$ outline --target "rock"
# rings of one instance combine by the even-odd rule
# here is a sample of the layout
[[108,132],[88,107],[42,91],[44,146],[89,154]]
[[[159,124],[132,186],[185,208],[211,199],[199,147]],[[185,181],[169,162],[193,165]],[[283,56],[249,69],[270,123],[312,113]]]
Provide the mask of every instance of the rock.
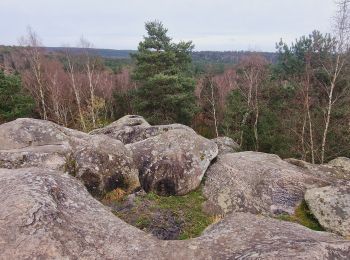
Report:
[[128,192],[132,191],[140,186],[138,171],[134,163],[130,153],[120,141],[112,139],[104,135],[94,135],[89,138],[87,142],[83,142],[74,148],[74,150],[71,161],[73,168],[72,174],[76,177],[82,180],[85,185],[88,189],[90,193],[96,196],[102,196],[106,193],[115,189],[118,187]]
[[0,125],[0,142],[1,146],[0,150],[10,150],[31,147],[35,146],[54,145],[65,145],[70,140],[74,138],[83,138],[89,136],[86,134],[78,131],[65,128],[49,121],[35,119],[25,118],[22,118]]
[[0,125],[0,167],[5,168],[42,167],[59,170],[66,171],[82,180],[92,194],[100,196],[118,187],[122,187],[128,190],[132,190],[139,187],[138,171],[129,152],[121,142],[110,138],[104,135],[96,135],[92,136],[85,133],[63,127],[48,121],[34,119],[22,118]]
[[190,131],[182,129],[173,129],[148,139],[130,144],[125,146],[132,151],[134,161],[138,167],[141,185],[146,192],[153,191],[160,195],[183,195],[195,189],[199,186],[203,176],[210,163],[211,160],[217,156],[218,150],[217,145],[213,142]]
[[219,155],[223,154],[236,152],[240,151],[240,147],[232,138],[226,137],[218,137],[211,140],[213,141],[218,145]]
[[339,157],[335,159],[334,159],[329,162],[328,161],[328,165],[335,166],[335,167],[339,167],[348,172],[349,176],[350,174],[350,158],[344,157]]
[[333,184],[339,184],[341,185],[349,181],[350,181],[350,174],[341,167],[333,166],[330,164],[313,164],[300,160],[292,158],[289,158],[284,160],[288,162],[299,167],[310,175],[317,177],[317,178],[321,178]]
[[6,150],[0,150],[0,168],[6,168],[10,169],[30,167],[39,166],[60,170],[65,170],[67,158],[71,152],[70,146],[66,144],[62,143],[63,144],[54,145],[34,146],[22,148]]
[[280,159],[277,155],[267,154],[256,152],[240,152],[238,153],[230,153],[219,156],[217,160],[208,170],[206,174],[206,179],[203,192],[208,199],[204,206],[206,211],[211,214],[226,214],[232,212],[248,212],[257,214],[272,215],[278,215],[284,213],[293,214],[296,206],[303,200],[305,189],[327,185],[330,183],[319,178],[309,175],[297,166],[288,163]]
[[306,191],[305,195],[305,199],[310,209],[313,214],[324,228],[329,231],[334,232],[346,237],[350,237],[350,182],[347,186],[330,186],[318,188],[311,189]]
[[151,126],[143,117],[135,115],[128,115],[123,117],[109,125],[103,128],[95,130],[89,133],[92,135],[99,134],[104,134],[110,137],[121,141],[125,144],[128,144],[144,140],[148,138],[156,136],[164,132],[171,130],[178,129],[182,129],[186,130],[195,134],[194,130],[189,127],[179,124],[178,124]]
[[158,240],[127,224],[116,217],[104,206],[93,198],[78,180],[67,174],[49,169],[25,168],[13,170],[0,169],[0,241],[1,245],[0,258],[5,259],[143,259],[271,259],[349,259],[350,253],[350,242],[328,232],[315,232],[297,224],[245,213],[239,213],[228,216],[223,220],[207,229],[201,237],[185,241],[166,241]]

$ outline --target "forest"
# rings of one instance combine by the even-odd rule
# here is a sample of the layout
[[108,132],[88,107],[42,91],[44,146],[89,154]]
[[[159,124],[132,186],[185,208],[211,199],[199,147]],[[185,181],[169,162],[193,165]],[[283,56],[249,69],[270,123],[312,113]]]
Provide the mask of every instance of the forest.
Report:
[[251,150],[277,154],[283,158],[295,157],[312,163],[323,163],[340,156],[350,157],[350,104],[349,85],[350,81],[349,32],[350,21],[346,11],[339,5],[340,11],[335,19],[332,33],[322,33],[316,30],[295,40],[291,45],[276,38],[276,53],[246,52],[194,52],[194,44],[190,42],[174,42],[169,36],[167,28],[159,21],[145,22],[146,35],[139,45],[137,51],[105,51],[99,52],[86,38],[81,38],[78,46],[53,48],[44,46],[35,31],[29,27],[27,34],[21,38],[19,46],[0,46],[0,124],[21,117],[32,117],[52,121],[58,124],[87,132],[104,126],[127,114],[140,114],[153,124],[181,123],[192,127],[201,135],[208,138],[227,136],[233,138],[243,150]]

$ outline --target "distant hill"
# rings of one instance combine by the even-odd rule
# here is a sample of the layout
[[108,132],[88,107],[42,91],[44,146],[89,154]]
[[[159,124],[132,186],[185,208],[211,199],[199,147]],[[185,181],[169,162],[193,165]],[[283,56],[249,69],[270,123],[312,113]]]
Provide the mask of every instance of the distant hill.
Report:
[[[133,50],[124,50],[104,49],[98,49],[93,48],[89,49],[90,53],[104,58],[115,59],[129,59],[131,53],[135,53],[137,51]],[[66,50],[68,48],[62,47],[46,47],[46,49],[50,52],[61,52]],[[83,52],[83,48],[69,47],[70,52],[78,54]]]
[[[193,60],[196,62],[211,63],[230,64],[234,64],[238,63],[241,58],[246,55],[253,53],[257,53],[263,55],[270,63],[275,63],[277,59],[277,53],[269,52],[261,52],[239,51],[196,51],[192,53]],[[136,50],[123,50],[105,49],[101,49],[93,48],[88,50],[91,54],[99,56],[108,59],[119,59],[126,60],[130,59],[130,54],[136,52]],[[67,47],[45,47],[45,50],[50,54],[57,52],[62,52],[66,51]],[[0,46],[0,57],[4,52],[8,52],[18,47],[12,46]],[[74,54],[78,54],[84,52],[83,48],[69,47],[69,51]]]
[[[276,62],[277,57],[277,53],[267,52],[261,52],[239,51],[196,51],[192,53],[193,60],[196,61],[212,62],[219,63],[234,64],[238,63],[241,58],[246,55],[253,53],[258,53],[262,55],[269,61],[272,63]],[[100,56],[104,58],[113,59],[130,59],[130,54],[136,52],[136,50],[125,50],[103,49],[90,49],[89,51],[93,54]],[[46,47],[47,50],[51,52],[57,52],[62,51],[66,48],[58,47]],[[82,52],[82,48],[69,48],[72,52],[77,54]]]

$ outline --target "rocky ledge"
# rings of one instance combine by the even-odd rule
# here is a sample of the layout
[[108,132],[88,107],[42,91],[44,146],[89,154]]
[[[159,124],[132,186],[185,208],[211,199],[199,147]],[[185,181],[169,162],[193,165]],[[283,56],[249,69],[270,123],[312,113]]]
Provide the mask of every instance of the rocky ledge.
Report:
[[[190,128],[181,125],[151,126],[140,116],[127,116],[106,127],[87,134],[59,126],[50,122],[32,119],[19,119],[0,126],[0,259],[189,259],[350,259],[349,224],[349,184],[350,176],[347,158],[341,158],[326,165],[312,165],[292,159],[283,161],[278,156],[253,152],[237,152],[238,146],[230,139],[209,140],[198,135]],[[209,226],[199,237],[187,240],[163,241],[126,223],[113,214],[112,209],[98,201],[111,191],[121,190],[130,196],[143,190],[163,196],[167,195],[182,196],[196,189],[202,184],[206,201],[203,206],[205,211],[222,219]],[[327,232],[314,231],[298,224],[278,219],[280,215],[293,215],[299,205],[306,202],[314,216]]]

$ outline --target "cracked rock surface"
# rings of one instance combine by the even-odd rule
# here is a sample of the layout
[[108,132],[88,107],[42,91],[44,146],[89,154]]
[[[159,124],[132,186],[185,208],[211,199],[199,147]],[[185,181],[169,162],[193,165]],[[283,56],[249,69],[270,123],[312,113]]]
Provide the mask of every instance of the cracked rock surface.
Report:
[[318,188],[311,189],[307,191],[305,195],[305,199],[310,209],[317,219],[322,226],[327,230],[341,235],[346,237],[350,237],[350,182],[347,186],[330,186]]
[[220,155],[215,163],[211,165],[206,174],[206,179],[203,191],[208,200],[205,205],[206,211],[215,214],[225,214],[233,212],[247,212],[266,215],[293,214],[296,207],[303,200],[306,189],[328,185],[331,182],[308,173],[301,168],[284,161],[276,155],[256,152],[239,152]]
[[229,215],[218,223],[211,226],[200,237],[185,241],[165,241],[159,240],[127,224],[116,217],[104,206],[90,195],[82,184],[76,178],[55,170],[35,168],[24,168],[20,169],[0,169],[0,229],[1,259],[349,259],[350,253],[350,242],[336,235],[325,232],[316,232],[296,224],[247,213],[238,213]]

